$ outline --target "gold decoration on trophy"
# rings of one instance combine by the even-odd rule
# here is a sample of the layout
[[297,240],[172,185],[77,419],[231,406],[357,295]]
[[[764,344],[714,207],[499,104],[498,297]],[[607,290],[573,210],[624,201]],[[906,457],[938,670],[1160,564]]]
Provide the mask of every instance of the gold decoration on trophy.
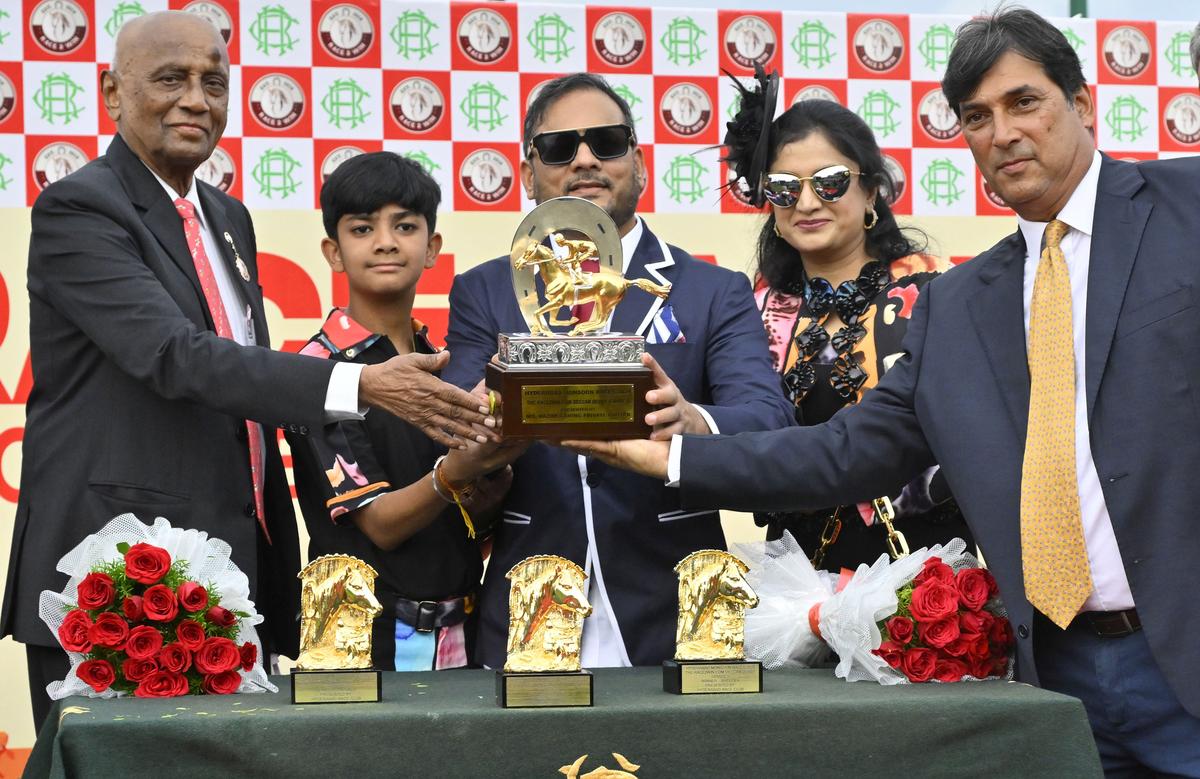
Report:
[[632,762],[620,753],[612,752],[613,757],[621,769],[610,769],[603,765],[584,774],[579,774],[589,755],[585,754],[576,759],[573,763],[560,767],[559,772],[565,775],[569,779],[637,779],[635,773],[641,766]]
[[592,705],[592,675],[581,670],[580,656],[583,621],[593,611],[585,596],[586,574],[580,566],[569,560],[555,555],[539,555],[527,558],[514,565],[506,575],[510,582],[507,658],[503,671],[498,673],[498,698],[504,707],[561,706]]
[[758,598],[744,577],[749,567],[734,555],[722,550],[700,550],[685,557],[674,569],[678,575],[678,608],[675,661],[664,661],[664,690],[678,693],[705,692],[761,692],[761,664],[744,661],[745,610],[757,606]]
[[373,592],[377,572],[368,563],[347,555],[325,555],[314,560],[298,574],[302,581],[301,602],[301,648],[293,674],[293,703],[379,701],[380,674],[372,668],[371,640],[373,619],[383,611]]

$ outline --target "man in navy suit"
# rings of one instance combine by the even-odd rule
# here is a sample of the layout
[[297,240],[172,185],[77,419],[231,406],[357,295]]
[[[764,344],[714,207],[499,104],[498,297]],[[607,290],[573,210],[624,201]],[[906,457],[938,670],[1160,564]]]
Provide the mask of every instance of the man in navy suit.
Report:
[[[1095,107],[1073,49],[1055,27],[1031,11],[1014,9],[961,26],[942,86],[978,165],[991,187],[1017,211],[1019,230],[986,252],[929,284],[915,308],[900,362],[861,403],[819,426],[732,437],[682,437],[666,442],[571,443],[579,449],[667,480],[679,480],[684,506],[714,504],[747,510],[779,510],[853,502],[890,491],[938,461],[1000,586],[1018,642],[1018,677],[1084,700],[1105,770],[1113,775],[1200,775],[1200,538],[1195,511],[1200,502],[1200,312],[1196,305],[1200,287],[1200,161],[1194,158],[1129,164],[1095,152]],[[1075,510],[1023,512],[1023,492],[1039,473],[1025,464],[1047,453],[1033,420],[1045,413],[1041,340],[1029,340],[1032,321],[1044,322],[1038,305],[1042,266],[1063,266],[1070,318],[1053,336],[1063,338],[1065,377],[1074,383],[1054,412],[1066,414],[1066,432],[1052,454],[1067,453],[1067,478],[1051,497]],[[1044,587],[1036,562],[1042,553],[1060,558],[1050,569],[1062,583],[1073,542],[1081,543],[1084,587],[1068,609],[1034,607],[1066,590]],[[1049,518],[1075,534],[1047,547],[1037,528]]]
[[[666,440],[675,432],[703,433],[771,429],[788,425],[792,417],[771,367],[764,333],[746,276],[699,261],[653,235],[634,210],[647,181],[642,149],[637,146],[629,107],[603,79],[586,73],[559,78],[543,86],[530,106],[524,128],[526,155],[520,169],[527,194],[538,202],[565,194],[589,199],[609,211],[621,234],[626,276],[673,285],[666,301],[632,288],[614,311],[610,331],[646,334],[657,387],[647,394],[650,405],[659,407],[646,417],[655,438]],[[479,659],[491,668],[503,666],[508,620],[506,573],[513,564],[530,555],[550,553],[570,558],[588,570],[594,614],[586,621],[583,636],[583,666],[651,665],[673,656],[677,586],[673,566],[693,550],[726,546],[716,510],[683,511],[677,493],[654,480],[613,470],[600,463],[545,444],[536,444],[514,464],[514,476],[481,594]],[[458,276],[451,291],[447,344],[454,357],[442,377],[465,388],[476,385],[497,345],[497,333],[527,330],[514,294],[509,259],[502,256]]]

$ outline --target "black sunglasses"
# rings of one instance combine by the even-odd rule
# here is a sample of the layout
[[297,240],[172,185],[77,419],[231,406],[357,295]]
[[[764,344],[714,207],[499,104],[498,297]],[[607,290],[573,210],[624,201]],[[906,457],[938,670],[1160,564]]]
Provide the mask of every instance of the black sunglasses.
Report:
[[608,160],[623,157],[632,145],[636,145],[632,128],[623,124],[601,126],[540,133],[531,139],[526,155],[531,157],[535,148],[543,164],[551,165],[564,165],[574,161],[580,142],[586,142],[593,156],[599,160]]
[[814,193],[824,202],[836,202],[848,192],[853,176],[862,174],[843,165],[835,165],[821,169],[811,176],[801,177],[788,173],[764,173],[763,178],[763,192],[766,199],[775,206],[782,208],[789,208],[797,202],[805,182],[811,182]]

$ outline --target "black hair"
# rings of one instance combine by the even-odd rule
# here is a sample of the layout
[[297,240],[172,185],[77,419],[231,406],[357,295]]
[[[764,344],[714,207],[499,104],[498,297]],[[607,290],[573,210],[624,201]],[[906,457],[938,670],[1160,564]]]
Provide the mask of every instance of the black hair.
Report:
[[587,72],[580,72],[556,78],[542,85],[528,106],[523,126],[523,153],[528,155],[531,141],[539,125],[544,121],[546,113],[558,99],[570,93],[583,90],[596,90],[609,98],[620,108],[624,122],[635,131],[634,137],[636,142],[636,132],[632,112],[628,104],[603,77]]
[[1024,8],[999,9],[993,16],[974,18],[958,27],[955,41],[941,85],[945,97],[957,116],[961,105],[973,95],[986,74],[1003,55],[1011,51],[1040,65],[1048,78],[1055,83],[1069,100],[1086,84],[1077,53],[1062,32],[1039,14]]
[[395,204],[425,217],[430,235],[435,231],[437,211],[441,198],[440,187],[430,174],[416,161],[390,151],[380,151],[357,155],[341,163],[323,184],[320,195],[323,222],[327,235],[332,239],[337,240],[337,223],[346,214],[370,214],[390,204]]
[[[887,263],[922,250],[926,243],[922,232],[908,228],[922,240],[911,239],[900,227],[887,201],[889,193],[895,191],[896,185],[887,169],[881,152],[870,128],[856,113],[831,100],[813,99],[799,102],[775,119],[770,128],[765,165],[769,168],[784,146],[819,133],[844,156],[850,159],[861,173],[858,182],[867,192],[875,188],[878,193],[874,205],[878,220],[865,236],[865,248],[870,257]],[[756,258],[757,271],[770,286],[777,289],[792,288],[806,278],[799,252],[775,232],[775,216],[772,208],[758,236]],[[752,171],[744,163],[754,152],[748,134],[740,133],[745,145],[739,144],[737,123],[743,118],[740,112],[730,126],[725,142],[729,151],[726,159],[738,175],[757,180],[764,171]]]

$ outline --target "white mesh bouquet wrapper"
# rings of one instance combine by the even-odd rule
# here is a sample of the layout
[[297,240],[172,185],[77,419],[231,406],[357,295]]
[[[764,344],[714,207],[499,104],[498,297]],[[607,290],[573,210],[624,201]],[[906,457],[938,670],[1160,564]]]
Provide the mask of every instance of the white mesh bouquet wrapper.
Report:
[[[747,579],[759,597],[759,606],[746,614],[746,656],[762,661],[767,668],[790,666],[810,667],[824,658],[830,648],[839,658],[834,674],[849,681],[872,680],[885,685],[910,683],[903,673],[872,652],[884,640],[876,624],[898,612],[897,591],[914,579],[922,570],[927,559],[937,556],[955,571],[980,567],[977,559],[966,551],[966,542],[956,538],[946,544],[920,550],[893,562],[885,552],[871,565],[861,564],[841,592],[834,592],[834,575],[814,570],[806,554],[787,531],[781,539],[758,547],[739,545],[738,554],[752,567]],[[819,602],[819,639],[809,627],[809,610]],[[1012,664],[1010,660],[1006,678],[1012,678]],[[1007,618],[1001,608],[999,616]]]
[[[252,671],[239,671],[243,680],[237,692],[277,692],[278,688],[269,681],[262,664],[262,646],[254,627],[263,621],[250,599],[248,578],[230,559],[231,547],[222,540],[208,537],[207,532],[174,528],[165,518],[157,517],[152,527],[145,525],[131,513],[114,517],[98,532],[88,536],[57,563],[57,570],[71,577],[62,593],[43,590],[39,600],[39,616],[56,637],[68,611],[75,608],[77,586],[97,563],[119,561],[124,557],[116,548],[122,542],[131,545],[146,543],[166,549],[173,561],[186,560],[189,578],[211,589],[220,596],[221,606],[231,611],[249,614],[246,618],[239,617],[237,643],[253,643],[257,650],[257,660]],[[86,659],[82,653],[68,652],[72,667],[64,680],[50,683],[47,687],[49,697],[56,700],[75,695],[104,698],[118,697],[123,694],[111,689],[98,693],[76,675],[76,668]]]

